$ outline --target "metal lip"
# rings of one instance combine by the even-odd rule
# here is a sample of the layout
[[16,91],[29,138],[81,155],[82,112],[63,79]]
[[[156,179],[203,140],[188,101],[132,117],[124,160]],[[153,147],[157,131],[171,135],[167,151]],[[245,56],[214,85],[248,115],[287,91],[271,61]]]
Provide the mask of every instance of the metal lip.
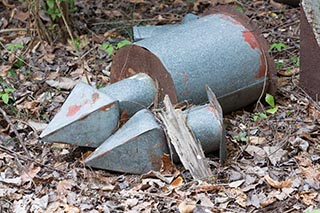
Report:
[[156,92],[161,101],[163,99],[165,94],[168,94],[172,103],[177,103],[178,100],[174,83],[170,73],[167,70],[161,61],[159,57],[154,54],[150,51],[138,45],[133,44],[124,47],[119,50],[115,55],[113,59],[110,76],[110,82],[113,83],[132,76],[138,73],[145,73],[151,77],[155,81],[157,92]]
[[250,23],[250,19],[245,15],[236,10],[237,9],[233,6],[227,5],[219,5],[205,11],[201,15],[203,16],[213,14],[223,14],[229,16],[237,21],[252,33],[257,41],[260,47],[263,51],[263,53],[266,59],[267,73],[268,71],[267,76],[269,79],[268,86],[268,90],[271,94],[275,94],[277,89],[277,74],[273,58],[269,55],[269,45],[267,41],[263,36],[262,33],[256,24],[252,23]]

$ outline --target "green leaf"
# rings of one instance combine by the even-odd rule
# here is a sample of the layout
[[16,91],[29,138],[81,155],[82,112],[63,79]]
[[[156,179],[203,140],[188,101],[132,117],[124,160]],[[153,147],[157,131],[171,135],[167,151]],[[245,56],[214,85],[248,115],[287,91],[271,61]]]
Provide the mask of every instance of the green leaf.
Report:
[[245,13],[245,11],[242,7],[238,6],[236,6],[236,10],[241,13]]
[[12,88],[5,88],[4,92],[5,90],[5,93],[11,93],[15,90]]
[[253,118],[254,121],[256,122],[259,117],[258,115],[254,115]]
[[278,108],[278,106],[276,106],[272,108],[265,111],[271,114],[275,114],[277,112]]
[[127,40],[122,40],[124,41],[120,41],[117,45],[117,49],[119,49],[127,45],[131,45],[129,44],[133,43]]
[[265,99],[265,100],[269,105],[270,106],[273,108],[275,107],[275,103],[274,98],[273,96],[267,93]]
[[248,140],[247,135],[246,137],[246,132],[240,132],[240,133],[232,137],[238,141],[245,142],[249,141]]
[[7,47],[8,50],[12,53],[15,49],[15,45],[13,44],[9,44]]
[[106,50],[110,44],[106,43],[103,43],[100,48],[100,50]]
[[49,8],[54,8],[55,4],[55,1],[53,0],[47,0],[47,4]]
[[280,42],[281,43],[273,43],[270,48],[270,52],[271,51],[275,49],[279,52],[283,49],[287,48],[287,47],[284,43]]
[[8,104],[9,100],[9,94],[6,93],[1,95],[3,96],[1,97],[4,103],[7,104]]
[[267,119],[267,115],[264,113],[259,113],[259,116],[264,119]]
[[114,51],[114,47],[110,44],[109,45],[107,48],[107,53],[110,55],[112,55]]
[[15,48],[20,49],[22,49],[24,46],[20,43],[19,43],[15,45]]

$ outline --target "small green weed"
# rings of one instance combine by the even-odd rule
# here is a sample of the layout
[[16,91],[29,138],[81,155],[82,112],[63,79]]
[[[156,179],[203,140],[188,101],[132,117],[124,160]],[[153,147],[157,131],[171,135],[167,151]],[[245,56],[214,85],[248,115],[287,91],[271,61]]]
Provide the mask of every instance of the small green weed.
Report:
[[282,51],[282,50],[287,48],[287,44],[286,46],[285,44],[281,42],[279,43],[273,43],[270,48],[269,50],[271,51],[275,50],[279,52]]
[[19,49],[23,49],[24,47],[21,43],[15,44],[11,44],[13,43],[10,44],[7,46],[7,50],[11,52],[9,53],[13,53],[15,50]]
[[[266,104],[267,103],[271,108],[266,110],[267,113],[271,114],[275,114],[277,112],[278,108],[279,107],[275,105],[275,101],[273,96],[272,95],[267,93],[265,97]],[[265,119],[269,118],[268,117],[267,114],[259,112],[257,113],[255,113],[253,117],[253,120],[256,121],[260,118]]]
[[1,92],[0,93],[0,97],[5,104],[8,104],[9,102],[10,97],[10,93],[13,93],[14,91],[14,89],[12,88],[6,88]]
[[290,60],[293,62],[295,67],[299,67],[300,65],[300,61],[298,57],[296,56],[291,56]]
[[279,107],[275,105],[275,101],[273,96],[267,93],[265,99],[265,100],[271,108],[265,111],[271,114],[275,114],[277,112],[278,108]]
[[114,51],[119,49],[125,46],[132,44],[132,42],[128,40],[124,40],[119,42],[115,46],[109,43],[103,43],[100,48],[101,50],[106,51],[107,51],[108,54],[111,55],[115,52]]
[[247,142],[248,140],[248,138],[246,132],[241,132],[238,134],[233,136],[233,140],[234,139],[241,142]]

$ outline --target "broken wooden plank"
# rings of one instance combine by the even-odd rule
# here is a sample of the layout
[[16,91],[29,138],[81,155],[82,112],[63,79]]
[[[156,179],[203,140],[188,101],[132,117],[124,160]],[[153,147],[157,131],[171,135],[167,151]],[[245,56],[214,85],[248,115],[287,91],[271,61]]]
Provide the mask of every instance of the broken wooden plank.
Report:
[[212,176],[212,172],[210,168],[209,164],[205,156],[200,143],[196,140],[192,133],[187,126],[186,122],[186,118],[184,114],[181,110],[175,110],[170,101],[169,97],[166,95],[164,99],[164,104],[165,108],[159,115],[166,129],[169,138],[169,142],[173,145],[181,161],[185,168],[189,170],[191,174],[194,179],[200,179]]

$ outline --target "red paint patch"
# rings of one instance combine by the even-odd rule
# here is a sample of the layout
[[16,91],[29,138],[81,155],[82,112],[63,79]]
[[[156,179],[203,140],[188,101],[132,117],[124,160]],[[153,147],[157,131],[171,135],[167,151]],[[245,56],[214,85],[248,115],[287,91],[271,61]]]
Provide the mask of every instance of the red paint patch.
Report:
[[264,58],[263,54],[260,55],[260,60],[261,64],[259,70],[259,71],[255,77],[258,78],[264,77],[265,75],[266,69],[266,65],[265,56]]
[[93,93],[92,96],[92,98],[93,104],[97,101],[96,100],[100,99],[99,98],[99,94],[97,93]]
[[183,71],[182,70],[182,74],[184,78],[183,82],[186,84],[189,80],[189,78],[187,74]]
[[246,42],[249,44],[252,49],[256,49],[256,48],[260,49],[259,43],[258,42],[253,34],[249,31],[244,31],[242,32]]
[[207,109],[213,113],[217,120],[219,120],[219,118],[217,110],[210,104],[208,104]]
[[114,106],[114,104],[109,104],[111,105],[104,106],[99,108],[99,110],[103,111],[107,111],[108,110]]
[[[244,31],[243,34],[244,37],[246,42],[249,44],[252,49],[260,49],[260,46],[254,35],[250,32],[248,31]],[[264,57],[262,53],[260,56],[260,60],[261,64],[259,70],[259,71],[255,77],[258,78],[260,78],[265,76],[266,68],[266,62]]]
[[74,106],[70,106],[68,110],[67,117],[73,116],[81,109],[81,105],[72,105]]

